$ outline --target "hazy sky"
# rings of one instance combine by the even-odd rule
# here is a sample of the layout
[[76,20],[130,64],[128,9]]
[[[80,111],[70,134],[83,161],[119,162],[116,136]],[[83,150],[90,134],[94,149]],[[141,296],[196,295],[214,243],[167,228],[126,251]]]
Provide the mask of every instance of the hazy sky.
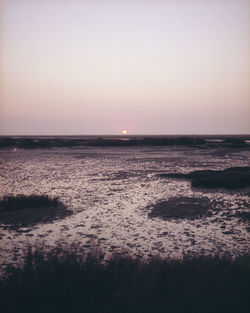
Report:
[[0,28],[0,134],[118,134],[126,128],[129,134],[195,134],[250,133],[250,0],[132,0],[0,0],[1,5]]

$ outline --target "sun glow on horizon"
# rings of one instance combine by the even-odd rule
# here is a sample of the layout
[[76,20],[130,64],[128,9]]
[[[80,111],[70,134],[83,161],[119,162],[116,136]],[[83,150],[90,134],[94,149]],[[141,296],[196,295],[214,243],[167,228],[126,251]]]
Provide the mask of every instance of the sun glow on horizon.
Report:
[[[0,0],[0,131],[0,135],[94,134],[120,135],[124,137],[139,134],[205,134],[209,133],[220,134],[249,134],[250,130],[249,56],[250,52],[249,35],[250,20],[249,16],[250,0],[189,1],[103,1],[99,0],[65,1]],[[125,125],[128,130],[120,128]]]

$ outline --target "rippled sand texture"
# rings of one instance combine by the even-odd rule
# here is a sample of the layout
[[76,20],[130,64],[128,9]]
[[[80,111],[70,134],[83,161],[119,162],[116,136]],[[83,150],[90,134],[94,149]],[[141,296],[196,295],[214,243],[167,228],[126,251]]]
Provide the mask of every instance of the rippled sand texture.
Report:
[[[62,241],[69,243],[75,241],[80,242],[84,249],[99,245],[107,256],[111,253],[127,253],[143,257],[154,255],[180,257],[184,254],[228,254],[234,256],[249,252],[249,224],[231,215],[246,209],[250,189],[236,191],[192,189],[189,181],[168,178],[163,179],[156,174],[167,172],[186,172],[202,169],[224,169],[228,167],[248,165],[249,152],[237,150],[206,150],[179,147],[131,148],[115,148],[111,147],[97,148],[63,148],[24,150],[4,149],[0,151],[0,172],[1,196],[9,193],[18,194],[46,194],[58,197],[74,213],[70,216],[47,224],[39,224],[33,227],[10,230],[1,224],[0,237],[0,254],[3,255],[2,265],[11,262],[19,262],[24,248],[29,244],[44,242],[48,246],[52,246]],[[159,218],[149,218],[150,207],[158,201],[178,197],[207,197],[214,201],[216,208],[212,215],[197,219],[163,220]]]

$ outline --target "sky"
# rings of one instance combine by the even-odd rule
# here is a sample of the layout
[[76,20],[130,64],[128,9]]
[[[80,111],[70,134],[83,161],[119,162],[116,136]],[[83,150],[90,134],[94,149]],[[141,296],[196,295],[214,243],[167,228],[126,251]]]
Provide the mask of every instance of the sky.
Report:
[[0,135],[70,135],[121,134],[124,129],[130,134],[250,134],[250,1],[246,0],[78,0],[0,0]]

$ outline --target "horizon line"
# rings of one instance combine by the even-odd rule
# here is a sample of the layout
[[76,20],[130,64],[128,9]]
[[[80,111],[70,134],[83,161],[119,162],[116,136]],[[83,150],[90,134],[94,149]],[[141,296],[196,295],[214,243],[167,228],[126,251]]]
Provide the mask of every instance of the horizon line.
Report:
[[81,137],[88,136],[94,137],[101,136],[116,136],[123,137],[148,136],[250,136],[250,133],[213,133],[215,134],[209,133],[201,133],[203,134],[195,133],[191,133],[185,134],[181,133],[171,134],[125,134],[118,133],[120,134],[0,134],[0,137],[52,137],[56,136],[61,137],[83,136]]

